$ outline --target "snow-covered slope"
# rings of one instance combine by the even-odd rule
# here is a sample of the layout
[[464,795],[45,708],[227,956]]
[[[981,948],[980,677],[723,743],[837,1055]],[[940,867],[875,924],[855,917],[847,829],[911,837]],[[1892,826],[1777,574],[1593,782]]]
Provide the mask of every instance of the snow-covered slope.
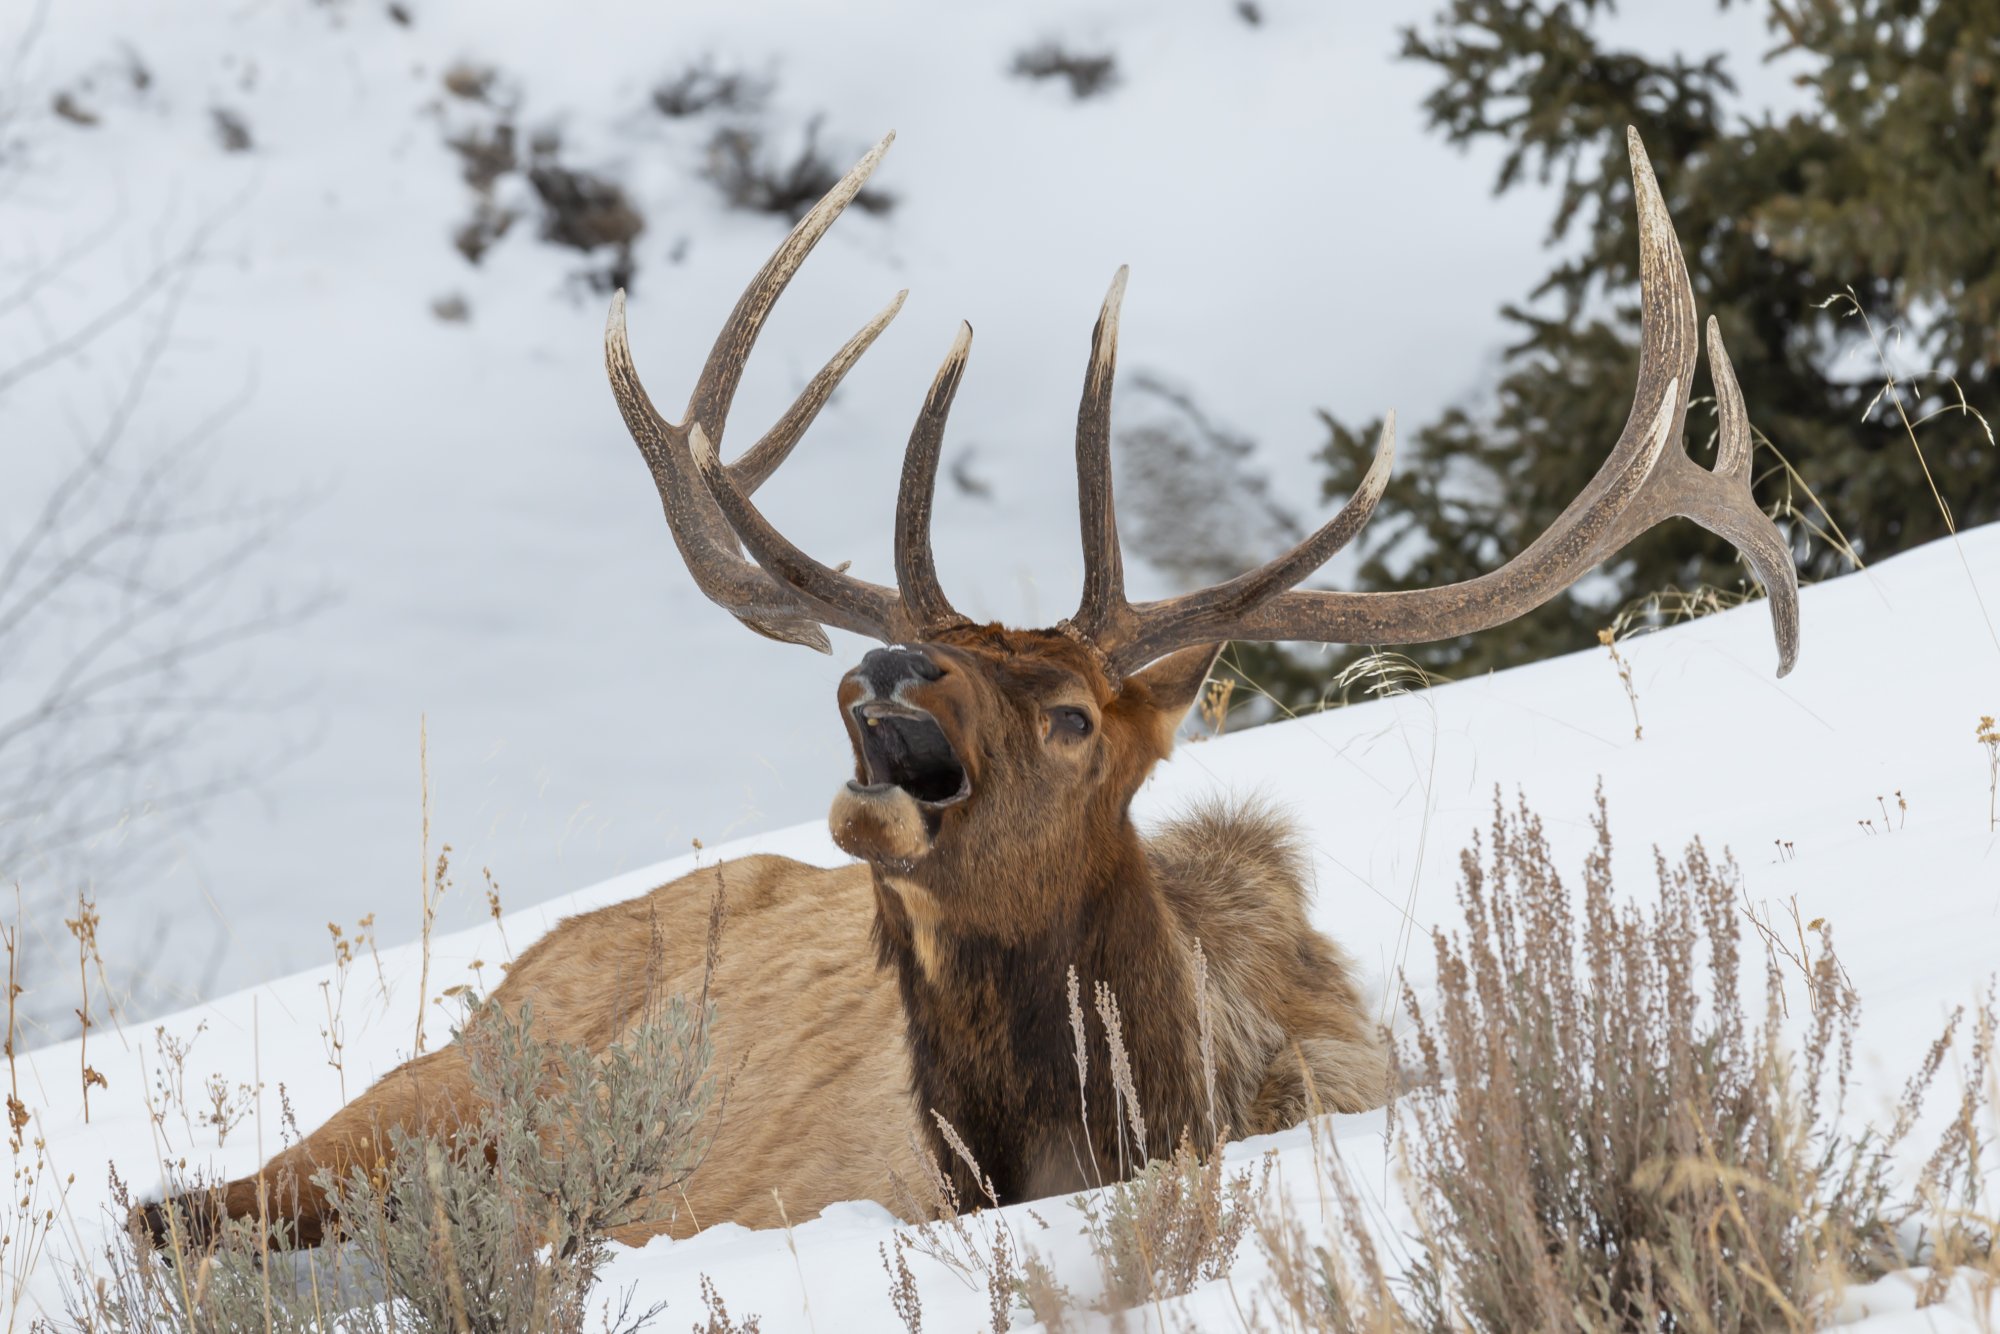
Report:
[[[1645,733],[1635,741],[1625,693],[1604,654],[1588,653],[1180,748],[1141,797],[1148,818],[1202,793],[1263,792],[1295,813],[1315,850],[1315,920],[1355,952],[1380,988],[1403,966],[1421,996],[1432,983],[1425,932],[1451,918],[1457,851],[1489,818],[1494,788],[1522,791],[1544,816],[1565,865],[1580,859],[1593,787],[1602,780],[1610,800],[1622,892],[1650,893],[1652,846],[1675,851],[1692,836],[1735,850],[1749,895],[1830,920],[1866,1010],[1855,1103],[1863,1114],[1886,1108],[1946,1009],[1977,996],[2000,963],[2000,837],[1989,829],[1986,754],[1973,740],[1978,716],[2000,711],[2000,647],[1980,602],[2000,607],[2000,526],[1925,548],[1804,593],[1804,656],[1792,677],[1775,681],[1766,612],[1756,604],[1626,643]],[[642,1300],[667,1300],[675,1327],[699,1312],[699,1277],[710,1275],[737,1315],[757,1312],[766,1331],[893,1328],[876,1249],[893,1225],[879,1206],[854,1204],[798,1226],[792,1239],[721,1225],[694,1239],[619,1254],[606,1289],[636,1284]],[[29,1053],[21,1070],[57,1172],[76,1174],[62,1223],[86,1247],[99,1235],[106,1166],[150,1184],[156,1160],[141,1092],[158,1054],[152,1028],[94,1034],[89,1062],[109,1078],[82,1124],[75,1043]],[[308,1127],[342,1102],[343,1085],[320,1045],[328,969],[279,980],[163,1021],[167,1034],[195,1040],[188,1075],[263,1080],[267,1146],[281,1083]],[[408,1052],[416,1003],[414,949],[385,951],[386,1002],[365,959],[349,975],[344,1091],[349,1096]],[[562,915],[623,899],[698,864],[683,857],[506,917],[506,939],[516,951]],[[917,1260],[928,1329],[968,1328],[983,1319],[985,1296]],[[222,1147],[169,1121],[167,1153],[235,1175],[258,1160],[254,1121],[238,1126]],[[442,937],[434,949],[433,990],[508,956],[496,925]],[[1052,1228],[1015,1220],[1086,1295],[1096,1283],[1065,1203],[1037,1206]],[[700,860],[768,849],[828,865],[840,860],[821,825],[808,824],[701,853]],[[1334,1118],[1332,1132],[1371,1190],[1383,1191],[1381,1115]],[[1278,1149],[1281,1177],[1310,1198],[1311,1153],[1303,1130],[1237,1146],[1239,1158]],[[1236,1328],[1230,1293],[1211,1287],[1183,1303],[1196,1328]],[[1874,1317],[1873,1330],[1977,1328],[1934,1309],[1921,1317]],[[1855,1319],[1905,1303],[1894,1279],[1855,1300]],[[1255,1260],[1236,1272],[1238,1293],[1257,1283]],[[299,933],[317,932],[317,916],[300,914]]]
[[[750,367],[735,422],[745,440],[858,324],[906,285],[910,303],[761,499],[808,549],[880,577],[900,441],[960,318],[979,332],[947,446],[992,492],[939,496],[938,561],[960,607],[1020,624],[1048,624],[1072,606],[1078,572],[1068,450],[1088,328],[1116,265],[1133,265],[1121,365],[1181,383],[1222,423],[1264,443],[1263,461],[1310,518],[1320,406],[1352,419],[1395,406],[1409,423],[1476,389],[1505,333],[1496,312],[1542,273],[1543,199],[1488,196],[1494,156],[1456,153],[1422,130],[1423,70],[1395,59],[1397,25],[1425,19],[1431,0],[1360,6],[1265,0],[1253,27],[1225,0],[1020,0],[991,4],[434,0],[346,0],[257,4],[21,0],[0,6],[0,59],[39,32],[0,95],[21,111],[0,192],[0,287],[85,243],[84,255],[0,325],[0,366],[88,323],[205,223],[214,225],[131,442],[142,460],[234,404],[215,442],[215,497],[319,496],[245,578],[245,593],[337,591],[333,610],[258,647],[249,694],[311,703],[273,727],[261,712],[214,736],[199,761],[291,761],[198,830],[137,810],[135,828],[170,832],[179,863],[143,888],[107,883],[106,949],[139,963],[163,920],[178,982],[193,982],[218,934],[222,990],[280,975],[320,956],[290,925],[304,906],[349,925],[371,912],[387,941],[412,937],[418,715],[428,712],[435,824],[468,861],[493,865],[510,902],[528,902],[689,847],[812,817],[844,747],[824,708],[854,640],[828,662],[759,642],[705,604],[679,567],[650,488],[606,391],[598,352],[606,299],[569,282],[583,257],[542,242],[518,171],[496,189],[527,212],[474,269],[450,245],[476,203],[448,141],[497,115],[445,89],[454,67],[490,68],[522,136],[557,130],[564,164],[615,176],[645,216],[632,307],[633,343],[657,398],[676,402],[739,288],[783,232],[783,220],[729,209],[699,172],[716,129],[741,121],[789,152],[814,116],[836,160],[898,130],[879,182],[901,201],[888,216],[844,218],[785,298]],[[144,324],[124,328],[0,400],[0,533],[107,411]],[[1632,5],[1621,34],[1654,50],[1733,51],[1753,105],[1785,90],[1754,12]],[[772,81],[761,110],[669,120],[653,109],[651,90],[704,59]],[[1118,60],[1117,89],[1087,102],[1007,73],[1016,53],[1047,38]],[[224,151],[215,112],[245,128],[249,151]],[[713,703],[723,693],[756,700],[754,728]],[[441,323],[430,304],[455,293],[471,318]],[[52,951],[67,940],[53,920],[29,928]],[[49,110],[66,93],[87,126]]]

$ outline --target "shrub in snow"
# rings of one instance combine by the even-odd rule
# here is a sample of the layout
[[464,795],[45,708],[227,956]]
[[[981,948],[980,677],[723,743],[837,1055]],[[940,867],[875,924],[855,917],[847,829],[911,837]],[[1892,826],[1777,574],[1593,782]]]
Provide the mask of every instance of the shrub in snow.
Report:
[[661,115],[671,118],[686,118],[714,110],[744,113],[760,112],[771,91],[771,81],[739,70],[721,70],[710,57],[703,57],[672,77],[657,84],[651,94],[652,104]]
[[1115,57],[1112,53],[1086,54],[1071,52],[1055,41],[1047,41],[1016,54],[1010,70],[1015,76],[1038,81],[1061,79],[1067,82],[1072,97],[1080,101],[1107,93],[1117,86],[1119,75]]
[[[120,1332],[172,1328],[203,1334],[254,1328],[317,1330],[337,1310],[343,1328],[365,1334],[509,1334],[583,1330],[591,1289],[608,1254],[609,1233],[666,1208],[705,1150],[704,1118],[717,1094],[710,1075],[712,1006],[660,999],[627,1041],[598,1054],[538,1037],[528,1006],[515,1015],[476,1005],[462,1033],[482,1111],[455,1133],[435,1138],[390,1131],[395,1156],[379,1173],[319,1180],[335,1198],[346,1245],[327,1252],[284,1256],[284,1224],[260,1230],[253,1218],[228,1222],[199,1246],[181,1217],[164,1255],[144,1235],[118,1237],[98,1274],[78,1271],[68,1289],[68,1315],[80,1328]],[[641,1329],[659,1310],[631,1311],[628,1306],[609,1313],[619,1330]]]
[[[1459,932],[1435,935],[1439,999],[1428,1012],[1406,988],[1420,1081],[1395,1110],[1419,1234],[1402,1276],[1384,1261],[1364,1220],[1359,1195],[1336,1156],[1320,1164],[1346,1219],[1334,1244],[1316,1247],[1286,1201],[1258,1223],[1272,1275],[1267,1295],[1301,1330],[1802,1330],[1818,1328],[1841,1287],[1914,1262],[1993,1268],[1992,1221],[1981,1218],[1981,1120],[1993,1049],[1991,1004],[1981,1011],[1956,1117],[1912,1186],[1892,1170],[1964,1016],[1956,1015],[1919,1065],[1886,1126],[1852,1135],[1841,1120],[1859,1008],[1823,921],[1800,928],[1819,937],[1816,948],[1766,952],[1762,1019],[1743,1004],[1738,871],[1694,842],[1676,867],[1657,854],[1659,893],[1650,910],[1618,900],[1611,886],[1609,829],[1601,793],[1579,903],[1562,884],[1536,816],[1497,805],[1485,867],[1476,846],[1463,853]],[[1785,1039],[1787,969],[1796,969],[1809,1001],[1802,1050]],[[1917,1257],[1906,1244],[1915,1224],[1932,1229]]]
[[[736,208],[778,215],[795,224],[843,177],[846,158],[832,156],[819,144],[820,118],[815,117],[807,123],[799,150],[791,156],[774,149],[764,131],[746,126],[724,126],[711,138],[703,174],[720,189],[729,204]],[[895,206],[895,196],[876,188],[863,188],[853,202],[866,213],[885,214]]]
[[1206,1158],[1196,1152],[1192,1139],[1185,1134],[1171,1158],[1151,1162],[1132,1179],[1079,1198],[1074,1202],[1086,1221],[1085,1233],[1105,1279],[1107,1309],[1121,1310],[1185,1293],[1199,1283],[1226,1278],[1269,1181],[1271,1162],[1266,1158],[1261,1174],[1225,1172],[1221,1144]]

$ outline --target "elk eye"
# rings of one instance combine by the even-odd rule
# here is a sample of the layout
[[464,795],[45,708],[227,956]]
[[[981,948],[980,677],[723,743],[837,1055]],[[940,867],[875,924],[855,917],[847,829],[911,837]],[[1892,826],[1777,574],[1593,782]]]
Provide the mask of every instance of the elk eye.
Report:
[[1051,735],[1067,740],[1077,740],[1088,736],[1092,729],[1092,722],[1087,712],[1079,708],[1069,707],[1059,707],[1049,711]]

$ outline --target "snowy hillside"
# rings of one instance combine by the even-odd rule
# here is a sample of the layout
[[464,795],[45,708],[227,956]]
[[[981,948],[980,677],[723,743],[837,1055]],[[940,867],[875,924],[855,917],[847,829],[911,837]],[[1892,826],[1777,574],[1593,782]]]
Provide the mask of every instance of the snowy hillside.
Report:
[[[1073,606],[1078,570],[1067,452],[1089,326],[1114,268],[1131,263],[1118,420],[1140,420],[1144,372],[1182,387],[1220,424],[1249,438],[1298,518],[1315,519],[1319,406],[1351,418],[1395,406],[1409,423],[1478,392],[1505,333],[1496,311],[1542,272],[1543,199],[1488,197],[1494,157],[1453,153],[1421,128],[1422,71],[1395,59],[1396,29],[1432,6],[1260,3],[1254,25],[1226,0],[935,6],[904,0],[845,5],[607,0],[560,6],[432,0],[243,4],[20,0],[0,7],[0,56],[33,39],[7,69],[0,294],[52,264],[58,276],[0,315],[0,368],[79,332],[198,240],[175,325],[126,443],[135,468],[206,427],[213,501],[311,496],[238,579],[241,600],[335,594],[333,607],[232,659],[224,679],[255,703],[184,756],[188,770],[243,765],[258,781],[196,828],[143,804],[109,838],[160,837],[170,864],[100,884],[109,956],[180,988],[235,989],[321,958],[298,918],[373,919],[383,941],[414,936],[418,716],[428,714],[435,826],[468,864],[495,867],[508,903],[525,903],[733,835],[815,817],[845,751],[826,707],[853,640],[827,661],[758,642],[702,601],[682,570],[605,385],[600,356],[606,258],[545,241],[531,158],[617,182],[644,225],[631,242],[633,344],[663,402],[683,393],[719,321],[786,221],[730,207],[704,172],[720,130],[751,132],[783,166],[811,126],[840,167],[891,127],[900,136],[878,179],[895,208],[844,219],[785,298],[750,367],[736,419],[760,426],[843,338],[902,286],[910,301],[763,499],[807,548],[881,576],[899,444],[959,319],[979,330],[946,455],[972,482],[940,490],[937,558],[968,612],[1045,625]],[[158,303],[0,398],[0,531],[18,531],[48,474],[101,426],[143,348]],[[1768,42],[1755,14],[1632,5],[1616,31],[1660,49],[1757,51]],[[1048,42],[1116,61],[1116,85],[1091,98],[1010,73],[1015,58]],[[740,105],[667,116],[657,95],[699,69],[744,78]],[[473,265],[453,243],[483,209],[518,215]],[[1744,60],[1747,104],[1785,96],[1783,68]],[[0,869],[45,906],[70,897],[31,867]],[[505,124],[515,134],[513,171],[473,161]],[[69,948],[52,908],[27,928],[40,949]],[[755,699],[755,727],[712,703],[718,690]],[[481,908],[445,904],[448,922],[476,921]]]
[[[1180,748],[1140,799],[1150,819],[1204,792],[1264,792],[1294,812],[1314,848],[1317,923],[1356,953],[1379,993],[1403,967],[1421,998],[1432,994],[1427,932],[1452,920],[1457,851],[1489,820],[1494,789],[1521,790],[1548,821],[1564,866],[1582,858],[1592,789],[1601,778],[1609,796],[1619,885],[1626,896],[1651,893],[1653,846],[1675,852],[1694,835],[1736,853],[1749,897],[1829,919],[1865,1007],[1854,1112],[1883,1113],[1949,1007],[1976,999],[2000,965],[2000,836],[1990,830],[1987,755],[1973,740],[1978,717],[2000,710],[2000,649],[1982,606],[2000,606],[2000,527],[1922,549],[1803,593],[1804,653],[1794,675],[1775,681],[1766,614],[1757,604],[1625,643],[1645,739],[1634,740],[1628,699],[1608,658],[1594,652]],[[854,1203],[782,1235],[718,1226],[692,1240],[619,1253],[605,1285],[671,1303],[662,1328],[681,1328],[701,1314],[699,1283],[706,1274],[737,1315],[760,1314],[764,1331],[896,1328],[876,1250],[893,1228],[880,1206]],[[169,1120],[163,1154],[234,1175],[248,1170],[275,1138],[275,1090],[282,1084],[307,1128],[343,1102],[342,1077],[325,1059],[325,968],[262,986],[162,1021],[167,1036],[194,1043],[186,1074],[264,1083],[222,1146],[212,1131]],[[83,1124],[74,1043],[29,1053],[21,1075],[57,1173],[74,1174],[52,1250],[96,1247],[108,1164],[148,1188],[158,1173],[142,1092],[160,1069],[161,1038],[137,1026],[92,1035],[88,1062],[107,1077]],[[384,951],[385,996],[365,957],[347,973],[345,1091],[350,1096],[408,1052],[416,1003],[414,950]],[[564,914],[624,899],[698,863],[683,857],[508,916],[503,924],[441,938],[434,954],[433,990],[510,956]],[[1260,1280],[1254,1256],[1239,1262],[1230,1287],[1212,1283],[1164,1309],[1128,1313],[1146,1328],[1231,1329]],[[1850,1297],[1846,1314],[1869,1331],[1989,1329],[1947,1306],[1909,1317],[1910,1283],[1894,1277]],[[1036,1205],[1049,1230],[1014,1209],[1009,1222],[1085,1298],[1097,1282],[1066,1202]],[[1366,1192],[1398,1220],[1377,1114],[1332,1119],[1331,1131]],[[986,1295],[913,1256],[928,1329],[982,1326]],[[811,823],[700,853],[700,861],[768,849],[828,865],[840,861],[822,826]],[[1235,1146],[1239,1162],[1276,1149],[1285,1187],[1312,1199],[1312,1148],[1303,1129]],[[300,913],[297,931],[317,931],[316,914]],[[32,1294],[50,1300],[46,1268]]]

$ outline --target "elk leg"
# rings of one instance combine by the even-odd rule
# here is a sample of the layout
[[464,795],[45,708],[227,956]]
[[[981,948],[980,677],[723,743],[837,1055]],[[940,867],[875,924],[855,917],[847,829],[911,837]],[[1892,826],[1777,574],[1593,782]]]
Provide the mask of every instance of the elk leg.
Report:
[[319,1246],[337,1226],[333,1204],[314,1178],[322,1170],[343,1181],[356,1167],[372,1174],[392,1159],[391,1131],[448,1138],[478,1114],[464,1050],[456,1043],[398,1066],[297,1145],[277,1154],[253,1176],[134,1207],[134,1226],[161,1250],[197,1256],[213,1246],[223,1220],[265,1217],[285,1224],[290,1246]]

